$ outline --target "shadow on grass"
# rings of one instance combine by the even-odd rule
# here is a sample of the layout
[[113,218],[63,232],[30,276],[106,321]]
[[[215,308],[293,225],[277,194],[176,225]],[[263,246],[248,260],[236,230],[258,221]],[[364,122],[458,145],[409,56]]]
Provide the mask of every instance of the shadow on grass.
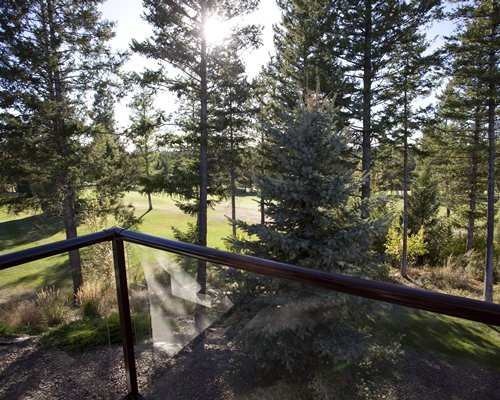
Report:
[[14,247],[31,243],[53,236],[53,235],[64,231],[63,223],[61,218],[56,216],[47,216],[43,214],[31,216],[23,218],[0,223],[0,251],[8,250]]
[[498,361],[500,356],[500,335],[496,329],[484,324],[459,319],[429,312],[413,310],[395,306],[388,319],[388,324],[391,329],[404,334],[403,344],[410,347],[433,355],[460,365],[467,365],[471,363],[499,371],[500,365]]
[[[48,267],[37,269],[30,268],[30,271],[23,271],[23,265],[11,268],[14,269],[18,269],[16,277],[1,285],[0,286],[0,292],[13,288],[42,288],[54,286],[54,287],[61,288],[71,287],[71,276],[69,264],[69,259],[66,255],[61,260],[55,261]],[[8,302],[14,302],[17,300],[15,295],[11,295]]]

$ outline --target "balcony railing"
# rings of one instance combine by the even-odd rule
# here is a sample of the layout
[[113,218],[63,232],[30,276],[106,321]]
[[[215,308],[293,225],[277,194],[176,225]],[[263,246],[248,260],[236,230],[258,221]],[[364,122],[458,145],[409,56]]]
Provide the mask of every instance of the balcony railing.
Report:
[[108,241],[112,241],[117,293],[128,394],[126,398],[133,399],[141,398],[138,388],[127,280],[124,241],[180,255],[186,256],[267,276],[285,279],[329,290],[433,312],[498,326],[500,326],[500,305],[392,284],[319,271],[253,257],[241,255],[153,236],[118,228],[114,228],[99,232],[32,248],[0,256],[0,270],[9,268],[73,250]]

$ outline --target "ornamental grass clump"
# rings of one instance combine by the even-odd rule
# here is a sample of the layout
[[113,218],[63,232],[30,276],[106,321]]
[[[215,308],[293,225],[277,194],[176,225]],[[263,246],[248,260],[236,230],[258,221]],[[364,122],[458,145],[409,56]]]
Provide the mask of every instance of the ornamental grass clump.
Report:
[[70,296],[61,290],[54,287],[49,287],[42,290],[36,294],[36,303],[40,309],[45,325],[49,327],[59,325],[68,322],[71,316],[70,303]]
[[13,307],[9,311],[6,317],[6,321],[9,326],[18,328],[23,327],[41,327],[44,323],[44,319],[40,308],[34,300],[24,300]]
[[114,287],[102,287],[99,282],[91,281],[86,281],[79,289],[76,296],[77,305],[83,318],[101,318],[110,314],[111,314],[114,309],[115,301]]

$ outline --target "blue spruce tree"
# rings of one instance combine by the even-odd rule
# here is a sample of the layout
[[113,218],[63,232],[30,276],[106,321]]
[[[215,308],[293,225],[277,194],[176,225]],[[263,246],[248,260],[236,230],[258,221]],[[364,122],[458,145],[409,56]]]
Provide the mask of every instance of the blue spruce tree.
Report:
[[273,165],[270,174],[257,178],[257,187],[265,201],[265,224],[249,224],[239,221],[238,225],[249,236],[256,236],[257,240],[229,240],[234,248],[259,256],[310,268],[360,275],[371,275],[367,269],[371,255],[365,251],[376,228],[377,221],[361,219],[360,185],[355,176],[355,166],[351,148],[347,145],[348,130],[338,127],[339,116],[331,101],[319,101],[316,96],[312,96],[291,114],[284,116],[284,129],[268,128],[264,152]]

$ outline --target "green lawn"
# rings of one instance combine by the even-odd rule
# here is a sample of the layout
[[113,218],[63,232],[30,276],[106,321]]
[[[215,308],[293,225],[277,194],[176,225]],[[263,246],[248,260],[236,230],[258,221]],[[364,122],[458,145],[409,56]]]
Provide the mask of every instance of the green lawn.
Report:
[[[0,209],[0,254],[22,250],[27,248],[65,239],[64,229],[61,218],[27,214],[11,215],[4,209]],[[59,255],[2,271],[0,271],[0,298],[11,295],[14,290],[34,291],[47,286],[69,287],[71,282],[66,255]],[[188,222],[194,222],[194,218],[185,215],[176,207],[173,199],[168,196],[153,196],[153,210],[145,215],[142,223],[137,230],[141,232],[169,238],[173,238],[172,226],[182,229],[186,228]],[[225,249],[223,238],[229,236],[231,232],[231,228],[226,217],[231,213],[229,201],[217,205],[214,210],[209,210],[208,217],[208,246]],[[255,198],[250,196],[242,196],[237,198],[237,208],[238,218],[256,222],[259,218],[258,205]],[[144,214],[147,209],[147,198],[136,192],[131,192],[126,195],[125,201],[136,206],[136,216]],[[135,245],[134,259],[156,257],[156,252]],[[85,226],[79,226],[79,234],[89,233]]]
[[475,364],[500,371],[500,328],[470,321],[429,312],[398,306],[394,306],[384,321],[378,321],[380,328],[384,328],[403,335],[403,348],[411,348],[434,355],[438,358],[447,360],[454,364],[467,366],[471,364]]

